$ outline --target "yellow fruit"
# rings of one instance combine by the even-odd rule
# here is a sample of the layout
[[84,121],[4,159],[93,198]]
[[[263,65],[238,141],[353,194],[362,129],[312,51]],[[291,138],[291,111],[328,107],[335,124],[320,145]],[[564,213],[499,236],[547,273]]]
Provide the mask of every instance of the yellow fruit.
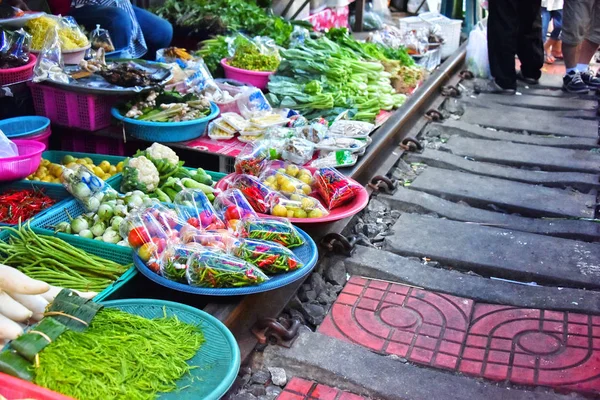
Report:
[[65,155],[62,160],[62,164],[66,165],[72,163],[76,162],[76,158],[71,155]]
[[286,173],[286,169],[284,168],[279,168],[277,171],[284,174]]
[[319,218],[323,216],[323,214],[321,210],[319,209],[313,209],[308,213],[308,217],[311,218]]
[[304,197],[301,202],[301,207],[306,210],[307,209],[312,209],[316,206],[315,201],[314,199],[308,198]]
[[68,168],[72,169],[77,165],[79,165],[75,162],[72,162],[65,165]]
[[42,159],[41,165],[43,166],[47,166],[51,164],[49,160],[45,159]]
[[308,184],[309,186],[312,182],[312,178],[310,175],[304,174],[300,174],[302,175],[299,175],[298,179],[304,183]]
[[271,183],[275,183],[276,181],[276,179],[274,175],[272,175],[266,178],[266,182]]
[[297,218],[306,218],[308,214],[303,210],[302,209],[298,209],[294,211],[294,217]]
[[123,166],[124,162],[122,161],[118,163],[116,167],[117,172],[122,172],[123,168]]
[[111,165],[110,164],[108,161],[104,160],[97,166],[100,168],[106,173],[108,173],[110,170]]
[[87,162],[83,159],[77,159],[75,162],[76,164],[85,165]]
[[104,172],[100,167],[96,166],[92,168],[92,172],[97,176],[102,177],[104,174]]
[[32,180],[35,181],[40,181],[40,178],[38,177],[33,177]]
[[287,218],[293,218],[295,213],[293,210],[288,210],[287,213]]
[[42,178],[41,181],[46,182],[52,182],[52,177],[50,176],[46,176]]
[[49,171],[55,177],[59,177],[62,175],[63,167],[57,164],[52,164]]
[[286,173],[291,176],[294,177],[299,173],[299,168],[295,165],[291,164],[289,165],[288,165],[286,169]]
[[283,205],[277,204],[279,205],[274,206],[271,214],[275,216],[286,217],[288,213],[288,210]]
[[300,195],[295,193],[291,195],[290,196],[290,200],[297,201],[301,201],[302,199]]
[[117,173],[117,169],[116,166],[112,165],[110,165],[109,171],[107,172],[109,172],[111,176],[116,174]]
[[303,185],[302,187],[302,191],[307,195],[311,193],[312,190],[311,189],[309,185]]
[[307,175],[312,176],[312,174],[310,170],[306,169],[302,169],[300,172],[301,175]]
[[283,185],[281,187],[281,191],[282,191],[286,193],[292,193],[296,192],[296,188],[294,184],[288,181]]
[[87,157],[83,158],[84,161],[88,164],[94,165],[93,164],[93,162],[91,158]]

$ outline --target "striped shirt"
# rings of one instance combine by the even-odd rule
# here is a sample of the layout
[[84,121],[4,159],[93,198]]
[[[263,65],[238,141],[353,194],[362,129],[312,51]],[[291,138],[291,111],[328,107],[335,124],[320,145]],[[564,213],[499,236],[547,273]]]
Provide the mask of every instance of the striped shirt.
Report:
[[132,27],[133,31],[131,37],[130,42],[127,48],[123,50],[122,58],[141,58],[147,51],[147,46],[140,26],[139,25],[132,6],[130,0],[72,0],[71,6],[77,8],[85,6],[92,6],[115,7],[119,8],[127,12],[132,21]]

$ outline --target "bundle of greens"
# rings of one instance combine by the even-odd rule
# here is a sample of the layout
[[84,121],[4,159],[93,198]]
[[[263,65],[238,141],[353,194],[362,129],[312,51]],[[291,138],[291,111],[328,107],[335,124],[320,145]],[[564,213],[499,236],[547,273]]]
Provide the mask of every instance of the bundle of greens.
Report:
[[238,35],[233,42],[235,49],[233,57],[228,60],[228,64],[234,67],[246,70],[257,71],[275,71],[280,63],[280,60],[278,52],[276,48],[271,49],[254,42],[242,35]]
[[268,98],[272,106],[296,109],[307,117],[322,116],[331,120],[342,111],[351,110],[355,120],[373,121],[381,110],[390,110],[403,104],[405,96],[396,94],[391,85],[390,76],[379,61],[362,61],[363,57],[351,48],[338,45],[325,37],[316,40],[308,39],[301,45],[281,52],[283,60],[268,85],[269,93]]
[[129,103],[121,107],[121,113],[128,118],[132,118],[143,121],[156,122],[173,122],[188,121],[202,118],[207,116],[210,112],[211,106],[209,101],[192,93],[182,95],[176,91],[164,91],[159,93],[153,91],[148,95]]

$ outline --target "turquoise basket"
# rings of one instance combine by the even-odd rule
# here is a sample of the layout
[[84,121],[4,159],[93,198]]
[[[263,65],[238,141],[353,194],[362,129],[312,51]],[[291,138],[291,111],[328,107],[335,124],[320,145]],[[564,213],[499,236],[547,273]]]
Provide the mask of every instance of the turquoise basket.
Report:
[[160,394],[158,398],[164,400],[218,400],[229,390],[235,380],[240,367],[240,350],[233,335],[219,320],[205,312],[189,306],[173,302],[147,299],[128,299],[103,302],[104,306],[117,309],[147,318],[159,318],[165,315],[177,317],[182,322],[199,325],[207,341],[200,348],[198,352],[187,364],[197,368],[191,369],[190,374],[180,379],[177,385],[180,390],[169,393]]
[[[119,246],[108,244],[98,241],[91,240],[72,235],[62,234],[60,238],[70,244],[89,253],[123,265],[129,265],[133,262],[131,249]],[[137,273],[136,267],[132,266],[118,279],[96,296],[93,300],[98,301],[105,299],[119,289],[134,277]],[[0,241],[7,241],[13,233],[6,231],[0,231]],[[35,233],[48,235],[48,231],[43,230],[33,227]]]
[[[67,204],[69,200],[73,199],[69,192],[60,185],[47,186],[38,184],[38,182],[30,181],[18,181],[7,184],[0,185],[0,195],[10,190],[19,190],[32,189],[43,190],[46,195],[56,201],[54,205],[42,211],[26,221],[32,221],[38,218],[42,218],[46,214],[58,208],[63,207]],[[1,226],[10,224],[0,223]]]
[[[70,155],[76,158],[83,158],[88,157],[97,165],[104,160],[108,161],[111,165],[115,165],[126,159],[126,157],[118,156],[87,153],[64,151],[57,151],[51,150],[42,152],[42,158],[48,160],[52,163],[60,164],[64,156]],[[119,189],[113,184],[117,180],[121,178],[121,172],[109,178],[106,182],[112,187]],[[58,183],[52,183],[37,181],[32,181],[45,187],[57,187],[62,185]]]

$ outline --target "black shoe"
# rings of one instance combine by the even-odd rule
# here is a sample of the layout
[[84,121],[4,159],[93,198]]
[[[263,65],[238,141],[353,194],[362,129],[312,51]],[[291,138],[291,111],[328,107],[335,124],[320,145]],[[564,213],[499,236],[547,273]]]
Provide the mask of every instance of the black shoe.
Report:
[[583,81],[580,72],[573,71],[563,76],[563,83],[562,90],[571,93],[589,93],[589,88]]
[[516,95],[516,89],[507,88],[507,89],[503,88],[494,81],[496,80],[491,80],[486,82],[486,84],[482,86],[474,86],[474,92],[478,94],[481,93],[503,94],[506,95]]
[[594,75],[594,73],[590,68],[588,71],[581,73],[581,78],[584,83],[591,89],[599,89],[600,87],[600,77]]
[[539,79],[537,79],[526,77],[523,75],[522,71],[518,71],[517,74],[517,79],[527,84],[532,85],[538,85],[539,83]]

